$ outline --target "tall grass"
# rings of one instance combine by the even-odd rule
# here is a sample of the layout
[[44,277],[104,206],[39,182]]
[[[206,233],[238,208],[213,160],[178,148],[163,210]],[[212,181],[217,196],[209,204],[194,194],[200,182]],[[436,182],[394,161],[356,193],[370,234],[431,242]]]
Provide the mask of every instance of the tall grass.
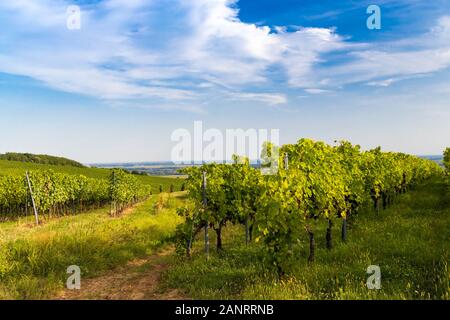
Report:
[[159,196],[154,196],[149,200],[136,206],[135,209],[117,218],[111,218],[106,209],[102,209],[77,216],[65,217],[49,221],[44,226],[34,227],[24,219],[14,222],[0,223],[0,299],[43,299],[52,297],[56,291],[62,289],[68,276],[66,272],[68,266],[77,265],[81,268],[82,278],[94,276],[130,260],[151,254],[159,247],[169,241],[181,219],[175,212],[175,208],[182,202],[180,194],[173,194],[156,213],[154,206]]

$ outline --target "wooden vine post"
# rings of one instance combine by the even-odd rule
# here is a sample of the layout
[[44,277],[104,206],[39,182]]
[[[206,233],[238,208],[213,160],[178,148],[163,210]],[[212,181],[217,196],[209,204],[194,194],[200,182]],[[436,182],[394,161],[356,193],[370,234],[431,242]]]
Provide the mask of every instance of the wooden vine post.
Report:
[[26,173],[26,177],[29,190],[31,197],[33,207],[35,218],[36,225],[39,225],[38,212],[36,207],[34,198],[33,193],[31,182],[29,177],[28,170]]
[[345,217],[344,216],[342,222],[341,237],[343,242],[346,242],[347,240],[347,218]]
[[289,166],[289,161],[288,154],[286,151],[284,158],[284,167],[286,171],[288,170]]
[[245,228],[246,236],[245,234],[246,240],[246,245],[248,245],[250,241],[249,240],[249,217],[247,214],[245,222]]
[[[206,171],[203,171],[202,174],[202,187],[203,207],[205,211],[207,206],[206,187]],[[205,228],[204,232],[205,232],[204,236],[205,246],[205,253],[208,258],[209,256],[209,239],[208,228],[209,223],[207,217],[205,223]]]
[[[287,151],[284,155],[284,170],[287,171],[288,171],[289,165],[289,157]],[[292,233],[290,229],[289,230],[289,237],[288,250],[292,251],[292,245],[293,247],[292,238]]]
[[191,256],[191,252],[193,237],[194,230],[195,216],[193,216],[191,226],[191,231],[190,236],[188,242],[186,253],[186,254],[189,259]]
[[117,212],[115,194],[115,183],[116,181],[115,172],[113,169],[112,173],[112,177],[111,196],[111,216],[115,216]]

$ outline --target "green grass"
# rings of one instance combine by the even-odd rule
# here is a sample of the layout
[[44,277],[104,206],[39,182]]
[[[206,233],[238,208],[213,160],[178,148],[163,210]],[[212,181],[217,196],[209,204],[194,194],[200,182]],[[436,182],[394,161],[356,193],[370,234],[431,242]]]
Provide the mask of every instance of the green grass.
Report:
[[[245,246],[243,226],[228,226],[224,232],[224,244],[225,252],[217,254],[212,246],[209,261],[203,257],[201,237],[196,243],[194,257],[190,260],[183,258],[174,258],[173,267],[165,276],[165,286],[179,288],[194,299],[450,299],[449,253],[450,245],[450,195],[442,180],[437,178],[427,182],[409,193],[400,195],[392,206],[377,215],[373,210],[368,209],[355,218],[349,231],[347,244],[339,239],[340,226],[336,225],[333,231],[334,248],[330,251],[325,248],[325,225],[318,226],[316,230],[316,262],[312,265],[307,264],[308,244],[306,233],[300,243],[294,247],[293,267],[280,282],[275,276],[275,272],[267,265],[263,248],[256,244]],[[366,270],[369,265],[377,265],[381,267],[382,286],[381,290],[369,290],[366,286],[367,277]],[[214,245],[214,232],[210,232],[211,244]]]
[[[66,272],[68,265],[78,265],[81,269],[83,277],[92,277],[136,258],[147,256],[164,244],[172,237],[177,224],[181,222],[181,218],[175,214],[175,210],[182,202],[182,195],[178,194],[153,196],[150,200],[137,205],[133,212],[118,218],[110,218],[107,209],[102,209],[92,212],[52,220],[41,226],[35,227],[25,219],[0,224],[0,299],[40,299],[52,297],[58,290],[62,289],[68,276]],[[157,202],[162,203],[159,210],[154,208]]]
[[[378,215],[370,209],[360,214],[353,222],[349,231],[347,243],[342,243],[339,237],[339,225],[334,227],[334,248],[329,252],[325,247],[325,225],[319,225],[316,230],[316,261],[313,266],[307,263],[308,248],[306,233],[300,243],[294,246],[294,266],[280,282],[276,277],[274,270],[268,265],[262,244],[244,245],[244,231],[242,226],[228,226],[224,231],[224,252],[219,254],[214,251],[214,231],[210,232],[212,246],[210,259],[206,260],[202,252],[201,234],[195,244],[192,260],[175,256],[166,258],[172,266],[163,277],[162,288],[177,288],[194,299],[449,299],[450,203],[448,190],[442,180],[434,178],[406,194],[400,195],[392,206]],[[69,265],[77,265],[81,267],[83,278],[94,277],[136,258],[148,256],[169,242],[174,233],[176,226],[182,219],[176,215],[175,209],[185,202],[184,195],[177,193],[170,196],[166,194],[154,196],[149,200],[138,205],[133,212],[118,218],[110,218],[107,209],[51,220],[38,227],[33,227],[31,217],[0,224],[0,299],[37,299],[50,298],[63,288],[67,277],[66,270]],[[382,290],[368,290],[366,286],[366,268],[372,264],[380,266],[382,275]]]
[[[0,160],[0,175],[24,175],[27,170],[32,171],[46,170],[50,169],[56,172],[66,173],[64,174],[84,175],[87,177],[99,179],[108,179],[111,171],[110,169],[98,168],[83,168],[71,166],[48,165],[44,164],[29,163],[14,161]],[[152,186],[152,193],[158,193],[161,185],[164,193],[170,191],[170,185],[174,185],[174,191],[180,191],[184,178],[172,178],[155,176],[135,175],[142,183]]]

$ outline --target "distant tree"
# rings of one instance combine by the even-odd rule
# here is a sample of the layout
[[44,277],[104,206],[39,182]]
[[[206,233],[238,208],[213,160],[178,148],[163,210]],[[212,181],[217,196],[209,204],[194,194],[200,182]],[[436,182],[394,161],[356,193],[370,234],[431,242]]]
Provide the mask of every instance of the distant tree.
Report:
[[7,153],[3,154],[0,154],[0,160],[16,161],[23,162],[53,165],[69,166],[80,167],[85,167],[80,163],[66,158],[47,155],[39,155],[27,153]]
[[450,172],[450,148],[446,148],[444,152],[444,157],[443,162],[445,167],[448,172]]
[[131,172],[130,170],[131,174],[135,175],[139,175],[142,176],[149,175],[145,172],[136,170],[132,170]]

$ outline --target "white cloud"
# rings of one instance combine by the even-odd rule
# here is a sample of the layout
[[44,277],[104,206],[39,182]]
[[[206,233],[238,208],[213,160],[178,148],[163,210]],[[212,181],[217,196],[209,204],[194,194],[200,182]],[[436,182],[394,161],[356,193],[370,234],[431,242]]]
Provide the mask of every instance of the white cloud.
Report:
[[[35,2],[21,1],[14,4],[0,4],[0,14],[13,13],[14,18],[7,21],[11,26],[10,31],[19,29],[34,36],[26,38],[26,45],[20,46],[15,34],[11,35],[11,42],[3,44],[12,48],[9,53],[0,53],[0,71],[34,78],[55,89],[84,94],[106,99],[143,98],[152,97],[169,100],[178,99],[191,99],[200,95],[196,90],[218,85],[225,88],[266,81],[264,70],[273,59],[271,51],[275,38],[269,34],[270,29],[240,22],[237,18],[237,11],[230,7],[231,1],[173,1],[174,9],[183,10],[179,23],[183,26],[183,32],[174,32],[154,46],[150,37],[149,44],[141,44],[149,40],[140,37],[140,33],[155,35],[153,30],[158,21],[152,22],[146,28],[147,19],[152,9],[152,2],[138,1],[109,0],[98,5],[82,8],[82,29],[76,32],[65,29],[65,10],[68,3],[63,1],[57,3],[44,1]],[[249,94],[245,98],[261,102],[280,103],[280,96]],[[168,82],[176,83],[184,79],[192,79],[203,84],[187,88],[173,88]],[[36,17],[45,17],[46,24],[24,22]],[[129,30],[138,29],[137,35]],[[159,17],[160,21],[169,17]]]
[[351,45],[345,43],[342,37],[336,34],[334,29],[314,28],[302,28],[292,33],[282,32],[280,36],[284,44],[284,51],[280,59],[285,68],[288,78],[289,86],[303,88],[317,85],[320,80],[315,80],[318,82],[312,82],[311,79],[316,65],[323,61],[321,57],[322,54],[351,47]]
[[422,75],[433,73],[450,67],[450,17],[444,16],[437,23],[429,32],[411,39],[404,39],[400,41],[381,43],[374,43],[361,50],[350,51],[347,55],[352,61],[332,66],[316,68],[312,81],[317,82],[324,78],[328,78],[331,85],[338,86],[353,83],[366,82],[370,85],[381,86],[388,86],[395,82]]
[[230,98],[233,100],[253,101],[257,101],[262,102],[266,104],[273,105],[285,104],[287,101],[286,95],[281,94],[259,93],[230,93]]
[[305,89],[304,90],[304,91],[310,94],[320,94],[332,92],[331,90],[322,89],[316,88],[307,88]]
[[[66,29],[66,9],[70,2],[45,0],[33,1],[19,0],[0,2],[0,18],[4,24],[0,45],[0,71],[34,78],[55,89],[107,99],[158,99],[158,105],[169,105],[174,101],[183,101],[190,105],[207,101],[209,97],[227,91],[230,98],[271,105],[284,104],[288,99],[286,94],[273,92],[269,68],[280,68],[285,77],[282,83],[294,88],[301,88],[311,94],[324,93],[350,83],[364,82],[370,85],[386,86],[409,77],[438,71],[450,67],[450,17],[444,17],[425,35],[392,43],[371,44],[352,42],[340,35],[332,28],[298,28],[292,32],[281,26],[272,30],[268,27],[243,22],[239,20],[236,0],[174,0],[164,7],[157,1],[131,0],[110,0],[82,7],[82,30],[70,31]],[[326,53],[338,52],[350,59],[348,63],[324,65]]]
[[367,85],[374,86],[387,87],[391,85],[391,84],[395,82],[395,79],[389,78],[391,79],[387,79],[378,81],[372,81],[367,83]]
[[9,18],[8,20],[14,23],[16,27],[22,28],[25,30],[30,30],[33,28],[48,28],[57,26],[61,24],[66,25],[66,10],[67,6],[61,7],[61,3],[49,0],[30,1],[28,0],[16,0],[14,1],[2,1],[0,4],[0,10]]

